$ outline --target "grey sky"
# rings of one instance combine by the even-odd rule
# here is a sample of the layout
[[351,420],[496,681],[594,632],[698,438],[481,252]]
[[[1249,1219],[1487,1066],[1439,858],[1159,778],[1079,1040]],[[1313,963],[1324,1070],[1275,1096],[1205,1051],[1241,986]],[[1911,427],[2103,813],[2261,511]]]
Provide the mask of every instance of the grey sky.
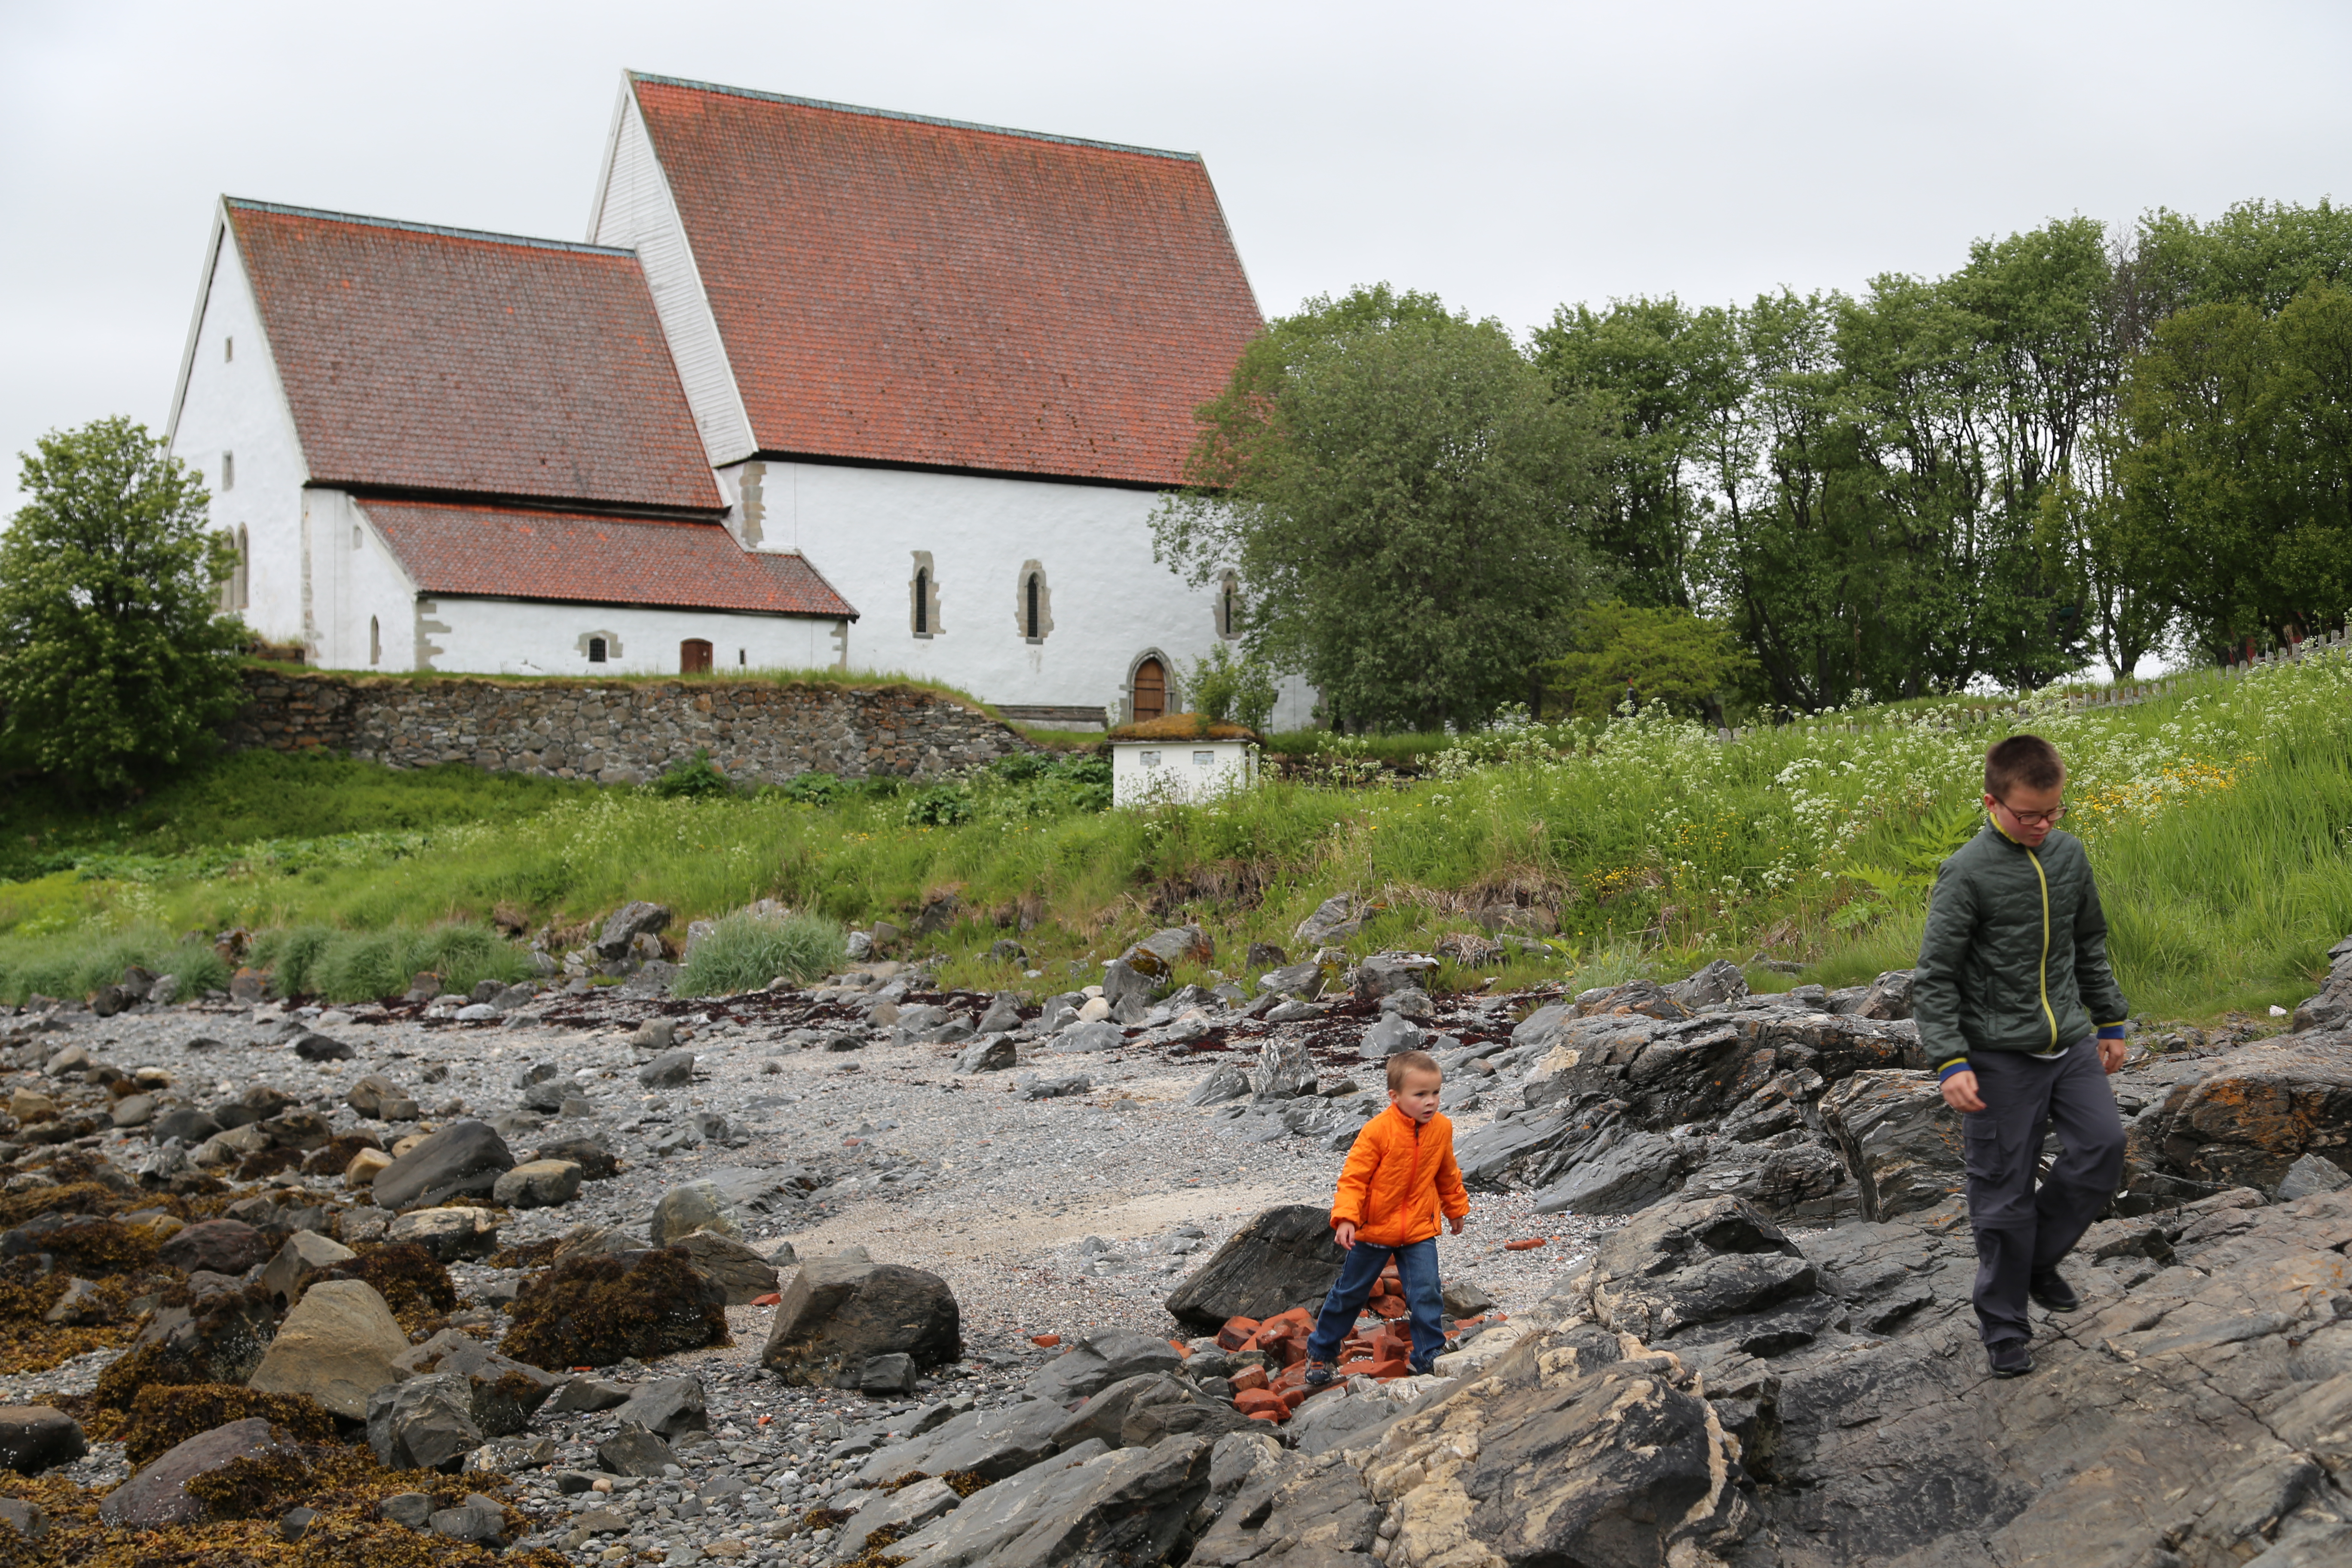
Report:
[[213,201],[221,192],[366,214],[558,237],[580,237],[623,68],[1003,125],[1203,153],[1265,310],[1278,314],[1310,294],[1386,279],[1526,330],[1562,301],[1671,291],[1712,303],[1780,286],[1854,288],[1879,271],[1942,272],[1960,264],[1969,241],[2078,212],[2116,223],[2156,205],[2209,216],[2237,199],[2350,196],[2352,9],[2339,4],[2158,4],[1221,5],[562,4],[41,4],[0,0],[0,202],[10,243],[1,248],[0,516],[15,507],[16,454],[46,430],[120,411],[162,426],[190,312]]

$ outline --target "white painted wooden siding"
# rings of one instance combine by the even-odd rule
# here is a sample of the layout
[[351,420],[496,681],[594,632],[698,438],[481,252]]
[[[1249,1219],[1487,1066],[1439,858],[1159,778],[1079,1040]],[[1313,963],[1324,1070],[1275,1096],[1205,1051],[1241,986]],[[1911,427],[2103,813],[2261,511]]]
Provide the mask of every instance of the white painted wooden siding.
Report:
[[713,466],[740,461],[754,452],[751,430],[685,232],[629,85],[625,79],[616,124],[589,236],[591,242],[636,250],[709,458]]

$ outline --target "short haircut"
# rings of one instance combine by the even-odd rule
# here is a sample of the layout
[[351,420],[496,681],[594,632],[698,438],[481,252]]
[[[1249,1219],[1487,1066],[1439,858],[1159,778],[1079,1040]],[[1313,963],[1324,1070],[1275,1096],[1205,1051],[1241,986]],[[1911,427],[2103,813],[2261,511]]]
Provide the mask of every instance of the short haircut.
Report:
[[1985,792],[2000,799],[2011,789],[2018,784],[2036,791],[2061,788],[2066,778],[2065,767],[2055,747],[2038,735],[2018,734],[1996,743],[1987,752],[1985,762]]
[[1431,1073],[1443,1079],[1443,1072],[1435,1059],[1425,1051],[1409,1050],[1395,1054],[1387,1059],[1386,1069],[1387,1087],[1391,1092],[1402,1089],[1405,1074],[1415,1071]]

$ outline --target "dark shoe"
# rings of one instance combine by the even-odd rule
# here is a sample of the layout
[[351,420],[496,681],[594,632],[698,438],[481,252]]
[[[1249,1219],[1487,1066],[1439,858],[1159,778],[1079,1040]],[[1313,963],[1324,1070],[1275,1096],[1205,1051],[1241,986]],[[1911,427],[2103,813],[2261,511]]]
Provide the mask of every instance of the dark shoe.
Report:
[[1409,1375],[1417,1376],[1434,1375],[1433,1358],[1429,1363],[1409,1363]]
[[2052,1312],[2065,1313],[2080,1310],[2082,1304],[2080,1298],[2054,1268],[2032,1278],[2029,1283],[2029,1296],[2034,1301]]
[[1988,1344],[1987,1349],[1991,1373],[1998,1378],[2013,1378],[2030,1374],[2035,1368],[2027,1342],[2022,1340],[2005,1340]]
[[1309,1360],[1307,1363],[1303,1380],[1307,1387],[1318,1389],[1328,1386],[1334,1380],[1334,1367],[1329,1363]]

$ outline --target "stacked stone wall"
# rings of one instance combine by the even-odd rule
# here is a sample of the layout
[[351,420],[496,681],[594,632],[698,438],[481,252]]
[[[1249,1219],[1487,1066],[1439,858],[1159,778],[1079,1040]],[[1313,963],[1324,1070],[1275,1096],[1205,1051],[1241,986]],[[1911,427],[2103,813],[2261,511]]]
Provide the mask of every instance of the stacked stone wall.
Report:
[[853,687],[747,681],[509,683],[481,679],[401,680],[252,669],[246,675],[247,703],[226,734],[233,749],[332,749],[395,767],[413,768],[459,761],[480,768],[615,784],[642,783],[702,750],[728,773],[747,782],[777,783],[813,770],[848,778],[933,776],[1034,748],[1016,731],[948,697],[906,686]]

